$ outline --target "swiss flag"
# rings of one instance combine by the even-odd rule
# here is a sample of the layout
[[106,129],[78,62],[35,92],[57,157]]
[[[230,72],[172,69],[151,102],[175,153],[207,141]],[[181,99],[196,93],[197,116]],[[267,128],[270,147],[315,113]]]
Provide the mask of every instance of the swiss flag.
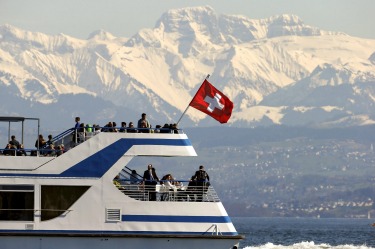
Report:
[[228,97],[218,90],[206,80],[205,80],[190,103],[189,105],[209,115],[221,123],[227,123],[231,115],[233,107],[233,104]]

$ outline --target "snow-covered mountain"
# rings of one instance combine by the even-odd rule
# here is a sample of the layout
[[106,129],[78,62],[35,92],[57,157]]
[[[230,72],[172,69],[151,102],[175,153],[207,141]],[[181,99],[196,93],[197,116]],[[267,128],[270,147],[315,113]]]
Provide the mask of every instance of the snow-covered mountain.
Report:
[[[72,124],[72,117],[79,115],[87,122],[103,124],[108,121],[136,121],[142,112],[147,112],[153,124],[173,123],[178,120],[207,74],[211,75],[210,82],[232,99],[235,105],[230,125],[245,127],[274,124],[328,126],[366,125],[375,123],[374,103],[375,99],[375,40],[352,37],[344,33],[324,31],[305,24],[295,15],[281,15],[255,21],[245,16],[219,15],[209,6],[170,10],[162,15],[153,29],[143,29],[130,38],[116,37],[103,30],[93,32],[85,41],[61,34],[56,36],[22,30],[9,25],[0,26],[0,94],[4,102],[0,108],[0,116],[11,115],[53,117],[56,126]],[[190,107],[181,122],[185,126],[198,125],[215,125],[216,121]]]

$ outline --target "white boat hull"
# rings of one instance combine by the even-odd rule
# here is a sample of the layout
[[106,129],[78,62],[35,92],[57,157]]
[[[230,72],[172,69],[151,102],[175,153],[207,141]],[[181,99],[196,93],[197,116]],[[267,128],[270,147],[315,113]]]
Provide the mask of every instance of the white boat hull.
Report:
[[[118,248],[189,249],[199,248],[222,249],[238,248],[238,241],[243,238],[238,234],[222,204],[211,187],[179,192],[167,193],[171,198],[166,201],[159,198],[155,200],[147,197],[157,192],[156,187],[152,190],[145,187],[145,183],[134,186],[115,185],[113,180],[134,157],[145,156],[160,156],[164,157],[181,156],[197,156],[190,141],[185,134],[140,134],[103,132],[69,149],[66,153],[56,157],[23,156],[3,156],[0,161],[0,198],[5,201],[0,202],[0,249],[68,249],[72,248],[83,249],[114,249]],[[158,192],[159,196],[166,192]],[[144,199],[138,196],[145,195]]]
[[161,235],[145,236],[136,235],[118,236],[120,235],[110,236],[88,235],[83,237],[79,236],[57,236],[53,235],[43,236],[8,236],[0,237],[1,248],[8,249],[77,249],[123,249],[127,248],[132,249],[145,249],[149,248],[158,249],[200,249],[204,248],[217,249],[229,249],[238,248],[238,243],[239,237],[214,235],[210,236],[193,236],[189,237],[183,236],[179,237],[175,236],[165,236]]

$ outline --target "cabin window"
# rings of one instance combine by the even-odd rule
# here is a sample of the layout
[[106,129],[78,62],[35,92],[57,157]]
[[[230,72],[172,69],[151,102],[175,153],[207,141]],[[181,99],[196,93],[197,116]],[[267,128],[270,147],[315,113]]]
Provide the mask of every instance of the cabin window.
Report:
[[54,186],[42,185],[41,188],[41,221],[49,220],[57,217],[63,214],[75,210],[69,210],[70,207],[88,190],[89,186],[60,186],[52,185]]
[[34,185],[0,185],[0,221],[34,221]]

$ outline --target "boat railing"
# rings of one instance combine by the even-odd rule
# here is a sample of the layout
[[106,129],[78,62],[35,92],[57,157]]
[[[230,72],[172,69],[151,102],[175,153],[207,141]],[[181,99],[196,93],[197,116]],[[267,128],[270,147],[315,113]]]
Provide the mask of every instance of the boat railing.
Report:
[[[131,183],[130,180],[120,180],[115,183],[115,185],[121,192],[130,197],[137,200],[142,201],[158,201],[181,202],[221,202],[215,190],[211,185],[206,183],[202,187],[202,185],[189,186],[188,181],[185,181],[187,186],[178,187],[171,189],[163,184],[151,185],[145,185],[143,182]],[[156,200],[150,200],[152,193],[156,193]]]
[[[63,144],[65,149],[68,150],[73,147],[88,140],[101,132],[108,132],[131,133],[152,133],[156,134],[160,133],[167,134],[182,134],[184,133],[182,129],[157,128],[135,128],[113,127],[89,126],[85,126],[87,127],[73,128],[69,129],[54,137],[53,136],[52,142],[55,144]],[[47,144],[44,148],[48,147]]]
[[40,150],[34,149],[0,149],[0,156],[9,156],[13,157],[28,156],[35,156],[52,157],[56,157],[59,155],[58,150],[54,149],[53,150],[49,149],[45,148],[47,149],[38,149]]
[[[116,130],[121,133],[147,133],[160,134],[158,133],[167,134],[182,134],[184,133],[182,129],[156,128],[130,128],[112,127],[112,131],[107,127],[90,126],[92,127],[78,128],[71,128],[59,134],[52,138],[51,142],[39,147],[34,149],[22,148],[8,148],[0,149],[0,155],[13,156],[47,156],[54,157],[58,156],[81,143],[82,143],[93,137],[101,132],[112,132]],[[54,144],[54,149],[49,148],[51,143]]]
[[[73,142],[78,140],[73,137],[77,138],[77,133],[75,132],[76,130],[74,127],[63,132],[52,138],[52,143],[58,145],[64,145],[64,148],[70,148]],[[43,148],[46,148],[50,145],[46,144]]]

